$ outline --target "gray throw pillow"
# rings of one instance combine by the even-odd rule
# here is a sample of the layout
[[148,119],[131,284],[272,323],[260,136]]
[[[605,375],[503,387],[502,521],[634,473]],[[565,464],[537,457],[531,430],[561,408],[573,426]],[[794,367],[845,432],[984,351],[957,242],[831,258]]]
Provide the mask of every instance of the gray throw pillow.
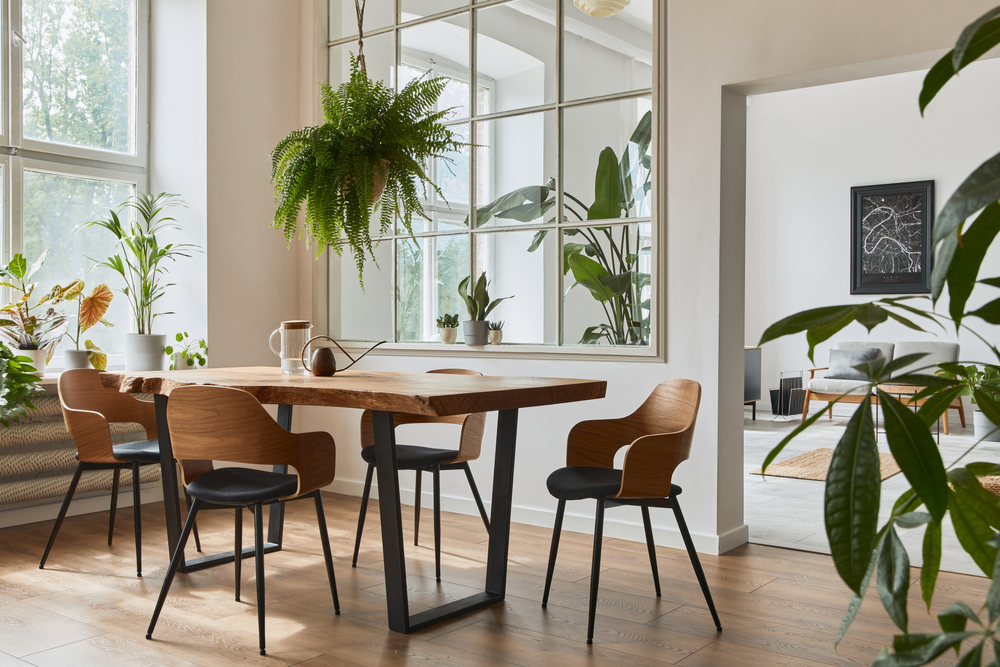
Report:
[[851,350],[844,350],[834,349],[830,350],[829,369],[825,377],[831,379],[859,380],[863,381],[868,379],[864,374],[854,368],[854,366],[878,359],[881,355],[881,351],[877,348],[858,348]]

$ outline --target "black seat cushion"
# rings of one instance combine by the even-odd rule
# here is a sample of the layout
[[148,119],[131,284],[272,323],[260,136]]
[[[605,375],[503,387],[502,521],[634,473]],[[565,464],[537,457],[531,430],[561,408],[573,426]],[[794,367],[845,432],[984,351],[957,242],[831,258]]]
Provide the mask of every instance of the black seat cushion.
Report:
[[[396,450],[398,470],[414,470],[448,462],[454,460],[458,454],[457,450],[452,450],[410,445],[397,445]],[[362,449],[362,458],[370,465],[375,465],[375,446],[370,446]]]
[[188,484],[187,491],[193,497],[206,502],[220,504],[243,505],[273,500],[294,494],[298,487],[298,479],[296,475],[271,472],[245,468],[228,467],[214,470],[199,477]]
[[547,488],[554,497],[561,500],[576,500],[588,498],[596,498],[600,496],[614,496],[621,490],[622,471],[617,469],[576,466],[562,468],[551,473],[547,480]]
[[159,448],[159,444],[157,440],[145,440],[115,445],[113,445],[112,450],[115,457],[121,460],[132,462],[137,461],[141,463],[159,463],[160,459]]

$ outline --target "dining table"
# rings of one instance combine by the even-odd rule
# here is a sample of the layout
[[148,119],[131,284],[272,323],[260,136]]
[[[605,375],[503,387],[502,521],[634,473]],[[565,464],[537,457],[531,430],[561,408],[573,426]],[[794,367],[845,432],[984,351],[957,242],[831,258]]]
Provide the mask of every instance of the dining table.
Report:
[[[247,391],[263,404],[277,405],[277,423],[290,431],[294,405],[372,409],[389,629],[407,634],[504,600],[505,596],[519,409],[604,398],[607,381],[582,379],[411,373],[347,370],[326,378],[303,374],[284,374],[278,367],[233,367],[175,371],[132,371],[103,373],[103,383],[126,393],[153,394],[157,422],[169,555],[173,555],[180,538],[182,519],[177,488],[177,478],[166,415],[170,393],[175,387],[198,384],[232,387]],[[490,526],[484,588],[480,593],[414,614],[409,614],[394,419],[395,414],[444,416],[493,411],[498,413]],[[265,553],[282,549],[283,502],[271,505]],[[233,551],[182,561],[180,570],[188,572],[233,561],[236,555]],[[254,557],[254,547],[246,547],[240,558]],[[275,466],[275,472],[287,472],[287,466]]]

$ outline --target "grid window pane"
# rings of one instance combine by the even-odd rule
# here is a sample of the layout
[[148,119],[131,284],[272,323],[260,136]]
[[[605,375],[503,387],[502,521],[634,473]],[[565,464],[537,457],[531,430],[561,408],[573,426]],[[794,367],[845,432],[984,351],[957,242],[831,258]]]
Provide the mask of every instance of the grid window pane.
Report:
[[599,18],[590,17],[575,7],[573,2],[564,2],[564,93],[567,100],[580,99],[652,88],[653,43],[652,26],[653,2],[634,2],[619,13],[611,17]]
[[[397,240],[397,334],[400,341],[406,342],[439,340],[435,319],[445,314],[459,314],[460,320],[467,319],[466,309],[457,292],[459,282],[469,274],[470,259],[469,236],[465,234],[417,238],[403,238]],[[459,340],[463,336],[459,328]]]
[[[370,37],[364,37],[364,50],[367,75],[373,80],[381,81],[391,88],[394,84],[395,72],[395,50],[393,33],[389,32]],[[334,88],[349,80],[351,55],[356,56],[358,51],[357,42],[350,42],[329,48],[329,82]]]
[[470,79],[468,14],[463,14],[406,28],[399,30],[401,46],[401,66],[407,68],[400,71],[400,88],[410,80],[427,72],[427,76],[448,78],[448,83],[439,101],[438,108],[452,110],[448,118],[452,120],[466,118],[470,115],[470,98],[469,83]]
[[495,93],[491,111],[497,112],[554,103],[557,95],[556,41],[555,18],[556,0],[524,0],[477,10],[477,76],[482,80],[491,80]]
[[355,340],[393,340],[392,303],[392,240],[384,240],[374,247],[375,262],[367,261],[363,273],[364,291],[359,282],[356,264],[348,248],[344,247],[344,255],[338,256],[330,249],[330,275],[331,295],[339,301],[331,309],[330,335],[336,339]]
[[[103,228],[76,229],[80,224],[108,216],[109,210],[116,207],[134,193],[134,184],[25,170],[23,174],[24,206],[24,255],[30,265],[46,248],[50,249],[45,263],[35,277],[37,294],[44,294],[57,284],[65,286],[77,278],[85,282],[87,296],[97,284],[105,283],[114,291],[114,298],[105,317],[114,327],[98,325],[83,333],[83,340],[79,341],[82,350],[84,340],[89,339],[109,354],[124,353],[124,335],[133,331],[132,316],[127,299],[120,291],[124,285],[121,277],[110,269],[94,266],[115,252],[115,237]],[[65,336],[57,350],[74,349],[74,343]],[[62,308],[67,314],[76,313],[73,302]]]
[[649,345],[650,316],[651,223],[565,229],[563,234],[564,278],[564,309],[563,344]]
[[136,0],[22,0],[23,66],[23,135],[30,139],[129,154],[135,154],[136,72]]
[[[412,20],[430,16],[464,6],[468,5],[468,0],[400,0],[401,14],[401,21],[405,23]],[[381,0],[386,3],[389,0]]]
[[[354,0],[330,0],[329,9],[329,39],[332,41],[358,34],[357,18]],[[391,26],[394,22],[394,2],[390,0],[374,0],[366,3],[363,29],[366,35],[370,32],[387,26]]]

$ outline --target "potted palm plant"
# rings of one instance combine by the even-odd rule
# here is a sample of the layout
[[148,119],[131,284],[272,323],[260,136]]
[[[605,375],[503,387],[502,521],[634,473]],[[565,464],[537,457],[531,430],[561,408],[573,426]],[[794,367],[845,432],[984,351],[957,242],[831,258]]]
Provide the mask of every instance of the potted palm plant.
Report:
[[19,356],[28,358],[37,375],[43,375],[47,363],[66,330],[68,318],[52,307],[64,300],[64,290],[58,286],[42,297],[32,306],[30,301],[36,285],[31,279],[43,264],[48,251],[47,248],[29,269],[26,259],[18,252],[5,267],[0,267],[0,286],[10,288],[15,294],[16,299],[0,311],[0,338],[16,351]]
[[[167,260],[174,261],[179,257],[191,257],[190,252],[197,250],[197,246],[188,243],[162,244],[158,236],[169,230],[181,229],[174,218],[164,214],[166,209],[184,205],[176,195],[164,193],[153,195],[148,193],[135,195],[110,212],[107,218],[84,223],[83,228],[102,227],[115,235],[117,252],[98,265],[111,269],[123,278],[125,286],[121,291],[129,301],[135,321],[135,333],[126,334],[125,355],[125,370],[163,370],[166,336],[151,333],[154,318],[168,314],[155,311],[155,304],[172,284],[163,282]],[[133,213],[137,215],[135,220],[121,219]]]
[[104,371],[107,366],[107,355],[90,340],[84,341],[85,349],[80,349],[82,334],[98,324],[114,326],[104,318],[114,296],[106,284],[96,286],[90,296],[84,297],[83,292],[85,286],[83,281],[77,280],[68,287],[64,295],[64,300],[77,302],[75,337],[71,329],[65,334],[74,344],[74,349],[64,351],[64,369],[69,370],[92,367]]
[[323,125],[295,130],[280,142],[271,152],[273,186],[277,205],[273,220],[274,228],[282,230],[289,244],[299,229],[299,209],[305,204],[305,224],[299,236],[305,235],[309,244],[317,243],[318,255],[331,246],[340,255],[346,244],[353,255],[363,290],[362,269],[367,256],[375,261],[369,223],[377,218],[381,235],[387,231],[395,218],[412,234],[411,221],[415,216],[425,217],[417,187],[434,189],[444,200],[444,195],[424,169],[434,157],[451,161],[446,155],[467,145],[440,123],[450,110],[434,110],[447,82],[442,78],[412,80],[397,93],[382,82],[368,78],[363,51],[364,0],[355,0],[359,32],[357,57],[351,56],[351,78],[336,89],[322,82],[322,106],[326,121]]
[[488,323],[485,318],[504,300],[514,297],[502,297],[491,301],[488,290],[488,284],[484,271],[474,285],[471,285],[471,276],[467,276],[459,283],[458,292],[467,305],[470,319],[463,323],[465,345],[485,345],[488,340]]

